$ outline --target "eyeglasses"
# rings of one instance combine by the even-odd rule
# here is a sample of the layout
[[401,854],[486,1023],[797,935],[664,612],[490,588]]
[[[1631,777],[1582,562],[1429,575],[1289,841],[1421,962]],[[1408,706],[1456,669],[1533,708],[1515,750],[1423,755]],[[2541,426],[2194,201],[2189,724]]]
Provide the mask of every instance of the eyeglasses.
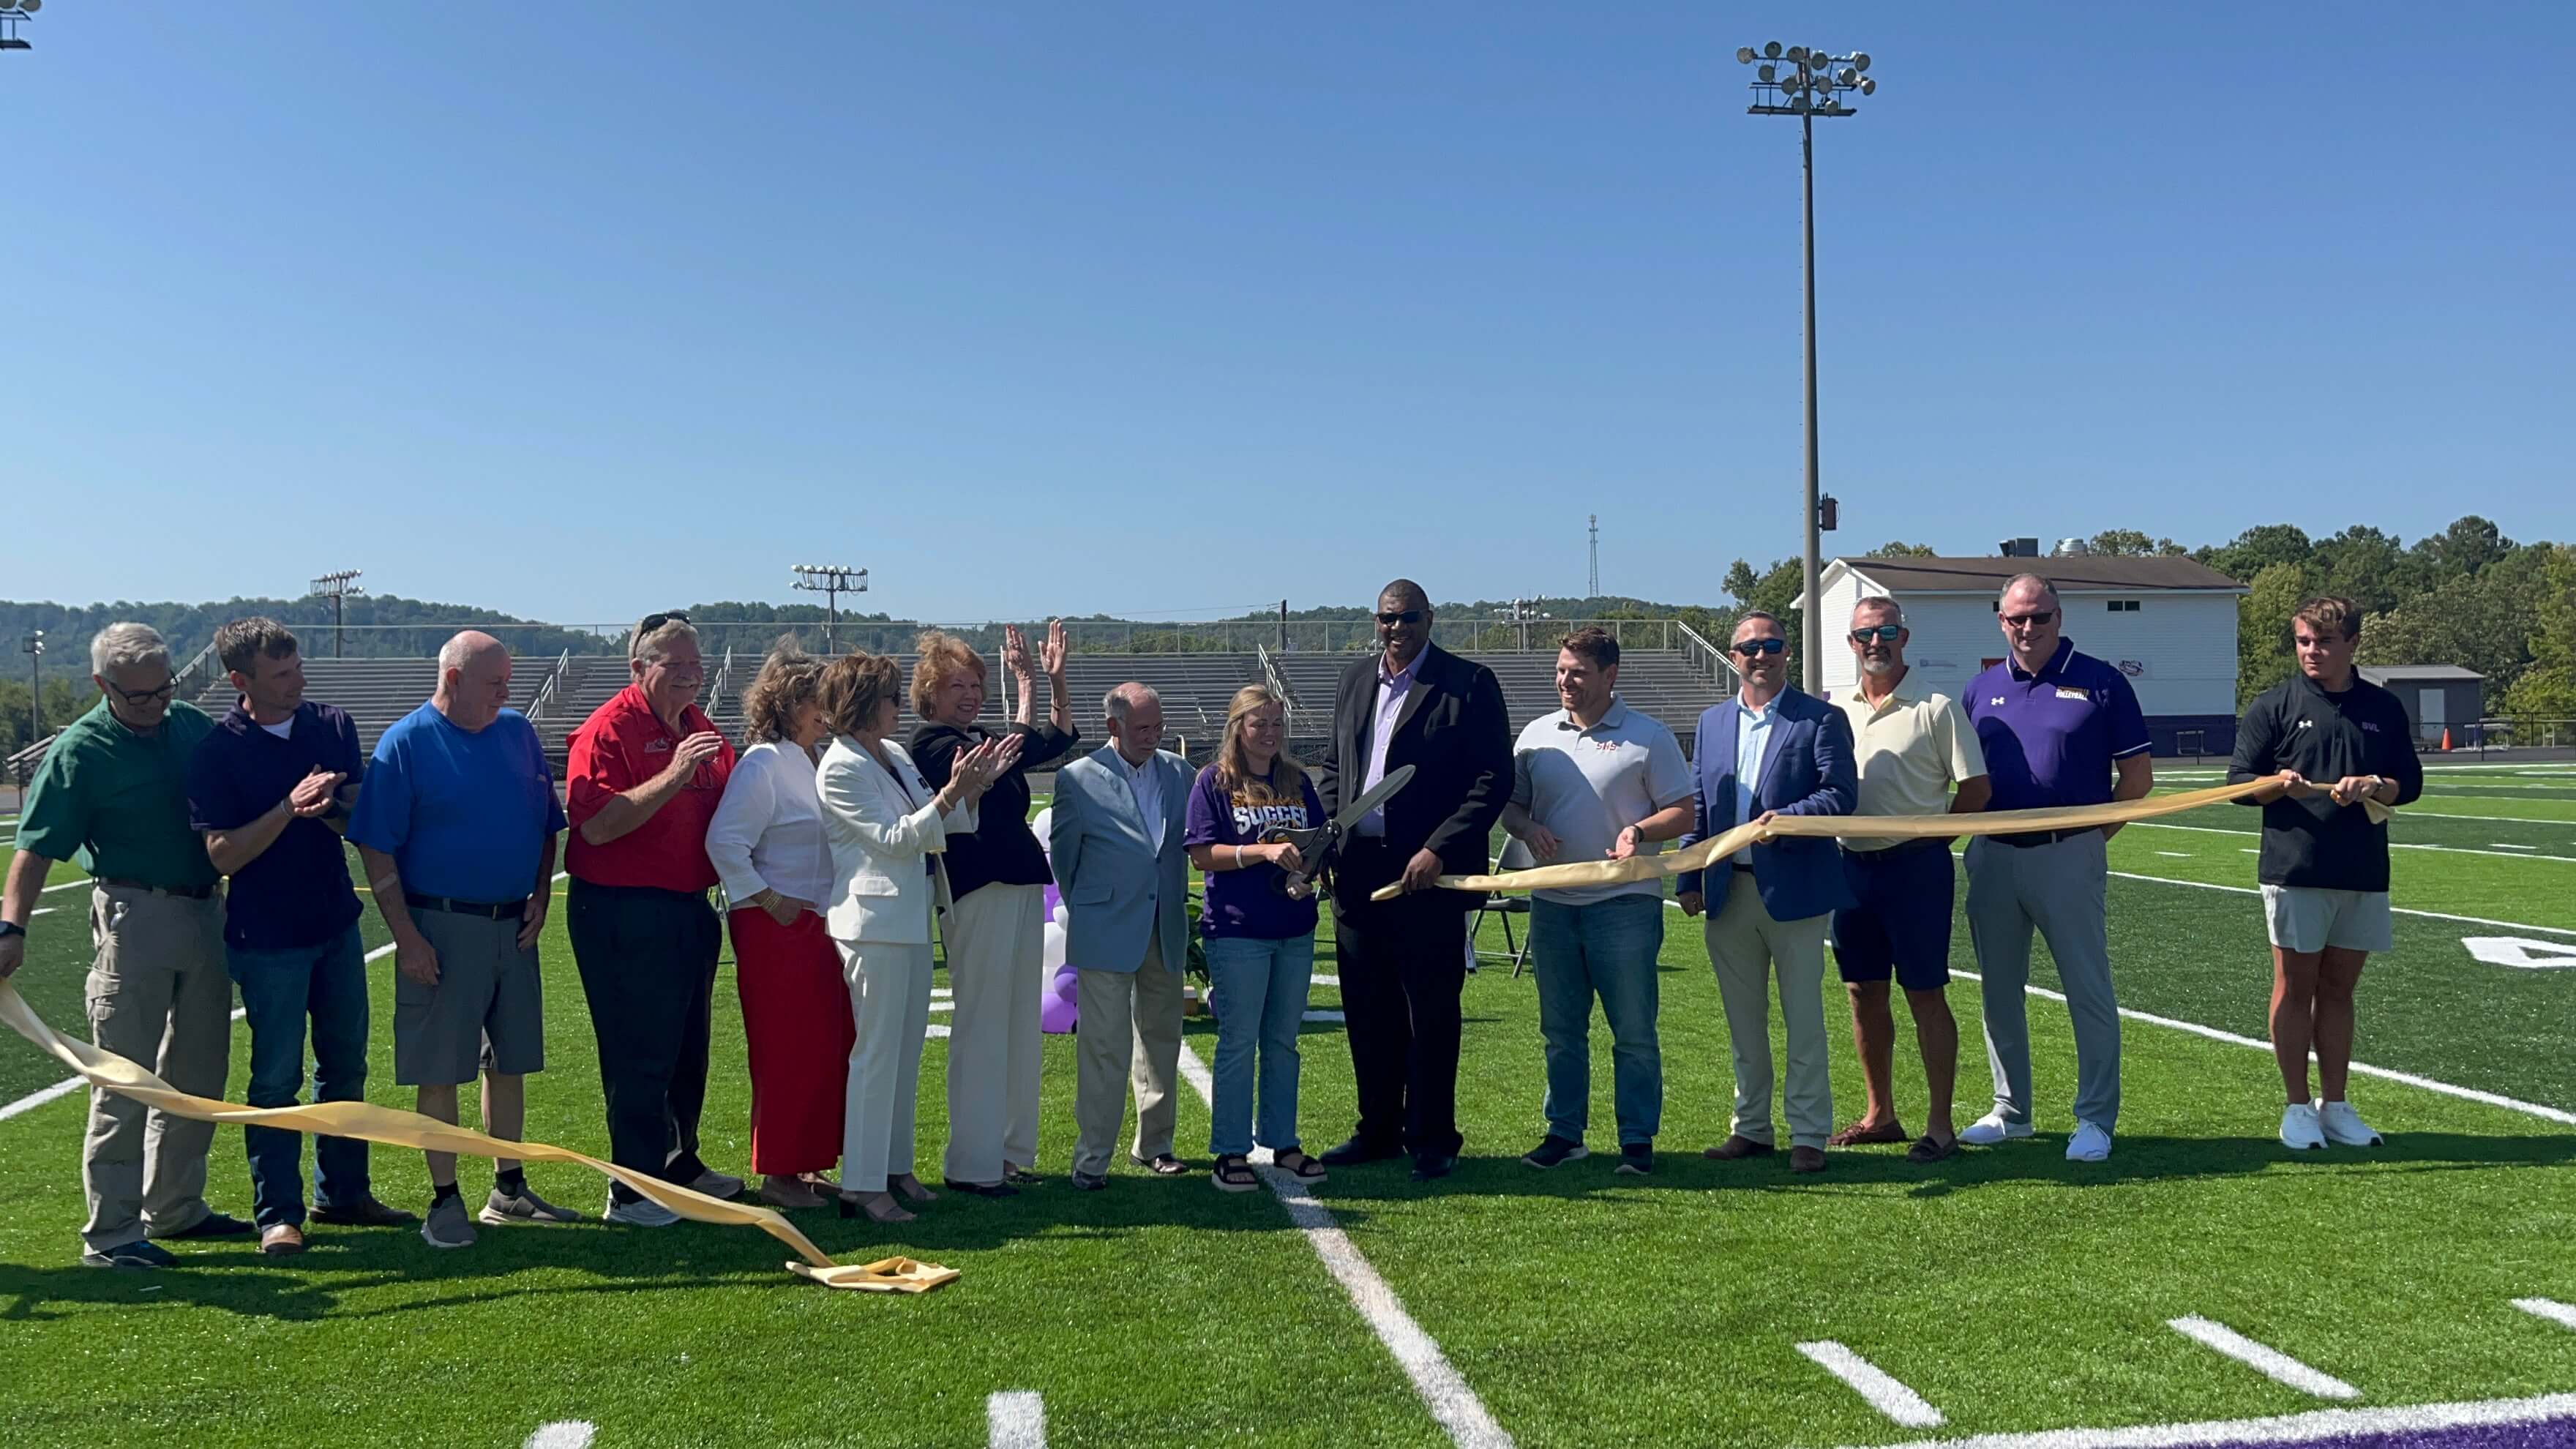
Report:
[[689,614],[677,611],[648,613],[639,623],[639,632],[648,634],[671,622],[690,623]]
[[1425,611],[1418,609],[1408,609],[1395,612],[1379,612],[1374,616],[1378,624],[1387,627],[1421,623],[1425,617]]
[[129,706],[140,706],[159,701],[167,701],[175,695],[176,681],[175,677],[159,688],[147,691],[129,691],[111,681],[106,681],[106,687],[112,691]]
[[2057,616],[2055,611],[2037,611],[2025,614],[2001,616],[2005,626],[2015,628],[2030,628],[2043,627],[2051,623]]
[[1778,638],[1764,638],[1736,642],[1730,646],[1731,651],[1748,658],[1766,655],[1778,655],[1785,652],[1785,640]]
[[1852,630],[1849,636],[1854,643],[1867,643],[1873,640],[1893,643],[1904,631],[1904,627],[1896,624],[1884,624],[1877,626],[1869,626]]

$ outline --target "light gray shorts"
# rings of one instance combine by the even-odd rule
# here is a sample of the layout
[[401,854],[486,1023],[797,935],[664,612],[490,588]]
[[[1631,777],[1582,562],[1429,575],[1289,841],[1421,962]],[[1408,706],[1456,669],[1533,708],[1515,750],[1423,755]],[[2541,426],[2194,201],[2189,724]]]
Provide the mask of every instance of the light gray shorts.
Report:
[[440,979],[436,986],[422,986],[396,972],[394,1027],[396,1082],[400,1085],[456,1085],[474,1080],[481,1069],[512,1076],[540,1072],[545,1066],[543,1001],[537,951],[516,944],[521,922],[413,907],[413,920],[438,954]]
[[2310,954],[2332,947],[2380,954],[2394,949],[2389,893],[2268,885],[2261,886],[2271,943],[2281,949]]

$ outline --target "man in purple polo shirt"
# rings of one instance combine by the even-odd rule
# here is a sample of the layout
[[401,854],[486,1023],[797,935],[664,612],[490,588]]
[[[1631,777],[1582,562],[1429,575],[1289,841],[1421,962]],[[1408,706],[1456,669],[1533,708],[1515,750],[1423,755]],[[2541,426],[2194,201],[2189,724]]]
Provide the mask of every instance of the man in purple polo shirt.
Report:
[[[305,1079],[306,1023],[310,1016],[316,1102],[362,1100],[367,1064],[370,1013],[356,899],[340,834],[362,765],[354,724],[337,708],[305,700],[298,640],[284,626],[265,617],[228,622],[216,634],[215,649],[240,700],[195,747],[187,775],[190,817],[216,870],[229,875],[224,933],[228,972],[238,984],[251,1034],[249,1105],[292,1106]],[[254,1125],[243,1128],[263,1253],[302,1252],[306,1214],[299,1133]],[[322,1138],[316,1143],[316,1219],[344,1225],[391,1225],[416,1220],[379,1202],[371,1192],[368,1144],[356,1139]]]
[[[2106,919],[2107,841],[2117,827],[1977,837],[1968,847],[1967,914],[1980,967],[1985,1032],[1995,1091],[1995,1109],[1959,1134],[1960,1141],[1983,1146],[2033,1135],[2026,999],[2032,930],[2044,935],[2061,977],[2077,1044],[2078,1080],[2067,1159],[2088,1162],[2107,1159],[2119,1106],[2120,1027],[2108,956]],[[2121,672],[2062,638],[2062,606],[2050,581],[2027,573],[2007,583],[1997,609],[2010,656],[1969,682],[1964,700],[1993,780],[1988,810],[2076,807],[2143,798],[2153,785],[2149,735],[2133,690]]]

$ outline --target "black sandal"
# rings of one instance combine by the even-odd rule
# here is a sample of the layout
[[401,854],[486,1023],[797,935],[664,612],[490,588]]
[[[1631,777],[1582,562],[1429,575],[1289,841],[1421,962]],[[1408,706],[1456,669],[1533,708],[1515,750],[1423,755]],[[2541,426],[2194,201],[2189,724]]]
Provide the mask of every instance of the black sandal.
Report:
[[1258,1178],[1244,1155],[1221,1155],[1216,1160],[1211,1176],[1212,1183],[1219,1191],[1234,1192],[1247,1192],[1259,1187]]
[[1322,1181],[1328,1176],[1327,1171],[1320,1161],[1297,1148],[1274,1155],[1274,1166],[1299,1183],[1310,1184]]

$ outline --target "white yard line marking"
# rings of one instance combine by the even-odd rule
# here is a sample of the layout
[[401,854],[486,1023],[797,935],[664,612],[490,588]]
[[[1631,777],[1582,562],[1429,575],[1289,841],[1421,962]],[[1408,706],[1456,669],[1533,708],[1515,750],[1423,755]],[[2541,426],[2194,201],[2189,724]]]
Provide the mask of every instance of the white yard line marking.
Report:
[[34,910],[30,913],[31,919],[35,916],[39,916],[51,913],[57,909],[53,907],[41,907]]
[[89,878],[82,878],[53,885],[45,886],[40,889],[40,893],[49,893],[93,884]]
[[[2488,918],[2408,908],[2390,907],[2394,914],[2500,927],[2520,931],[2532,931],[2576,937],[2576,929],[2533,925]],[[2246,895],[2260,895],[2255,888],[2176,879],[2114,870],[2106,873],[2111,877]],[[2249,848],[2245,853],[2257,853]]]
[[[1439,1346],[1411,1317],[1396,1294],[1338,1226],[1331,1212],[1313,1197],[1307,1185],[1281,1175],[1268,1165],[1266,1150],[1255,1154],[1258,1172],[1371,1329],[1402,1368],[1434,1418],[1461,1449],[1512,1449],[1514,1439],[1496,1423],[1473,1389],[1446,1359]],[[1207,1067],[1188,1043],[1182,1044],[1179,1061],[1181,1074],[1204,1100],[1212,1101],[1213,1082]]]
[[951,1028],[945,1024],[934,1023],[927,1026],[925,1032],[925,1039],[943,1039],[951,1036]]
[[2569,1329],[2576,1329],[2576,1306],[2544,1298],[2519,1298],[2511,1301],[2515,1307],[2525,1312],[2558,1324]]
[[[2355,1073],[2569,1125],[2576,1125],[2576,1113],[2356,1061],[2348,1066]],[[2193,1034],[2204,1038],[2270,1053],[2274,1048],[2266,1041],[2195,1023],[2123,1007],[2118,1009],[2122,1017]],[[2061,993],[2026,983],[2025,993],[2062,1004],[2067,998]],[[1965,980],[1982,981],[1980,973],[1955,970],[1951,974]]]
[[2497,850],[2521,852],[2533,852],[2539,850],[2538,846],[2512,844],[2500,842],[2491,842],[2491,846]]
[[991,1449],[1045,1449],[1047,1441],[1045,1411],[1041,1394],[1034,1391],[1005,1391],[991,1394],[987,1398],[988,1444]]
[[[2565,863],[2576,863],[2576,857],[2513,854],[2522,851],[2537,851],[2537,846],[2506,846],[2499,849],[2485,849],[2416,843],[2391,842],[2389,848],[2440,853],[2461,853],[2519,859],[2553,860]],[[2220,827],[2200,827],[2153,821],[2134,821],[2132,825],[2149,829],[2183,831],[2244,837],[2253,836],[2258,832]]]
[[2075,1428],[2023,1433],[2002,1433],[1871,1446],[1875,1449],[2187,1449],[2191,1446],[2304,1444],[2363,1435],[2412,1436],[2450,1429],[2541,1423],[2576,1416],[2576,1394],[2556,1394],[2531,1398],[2419,1405],[2399,1408],[2327,1409],[2267,1418],[2094,1429]]
[[588,1449],[596,1433],[596,1424],[586,1420],[561,1420],[543,1424],[524,1440],[523,1449]]
[[1795,1344],[1796,1350],[1857,1392],[1870,1405],[1896,1423],[1908,1428],[1934,1428],[1946,1423],[1944,1416],[1910,1388],[1837,1341],[1817,1341]]
[[2167,851],[2159,850],[2156,854],[2172,858],[2180,858],[2187,859],[2191,858],[2188,852]]
[[[75,1075],[0,1107],[0,1121],[26,1113],[78,1090],[84,1085],[84,1079]],[[393,944],[389,943],[367,953],[364,959],[370,963],[394,951]],[[238,1007],[230,1015],[230,1021],[241,1021],[247,1013]]]
[[948,988],[934,988],[931,993],[933,1000],[953,999],[953,990]]
[[2281,1384],[2321,1398],[2352,1399],[2361,1396],[2357,1388],[2219,1324],[2195,1315],[2170,1319],[2167,1326],[2225,1356],[2245,1364]]
[[953,1000],[942,1000],[934,999],[929,1006],[929,1011],[933,1013],[953,1012],[955,1007]]
[[1310,979],[1312,985],[1338,988],[1341,983],[1338,974],[1321,973],[1312,975]]

